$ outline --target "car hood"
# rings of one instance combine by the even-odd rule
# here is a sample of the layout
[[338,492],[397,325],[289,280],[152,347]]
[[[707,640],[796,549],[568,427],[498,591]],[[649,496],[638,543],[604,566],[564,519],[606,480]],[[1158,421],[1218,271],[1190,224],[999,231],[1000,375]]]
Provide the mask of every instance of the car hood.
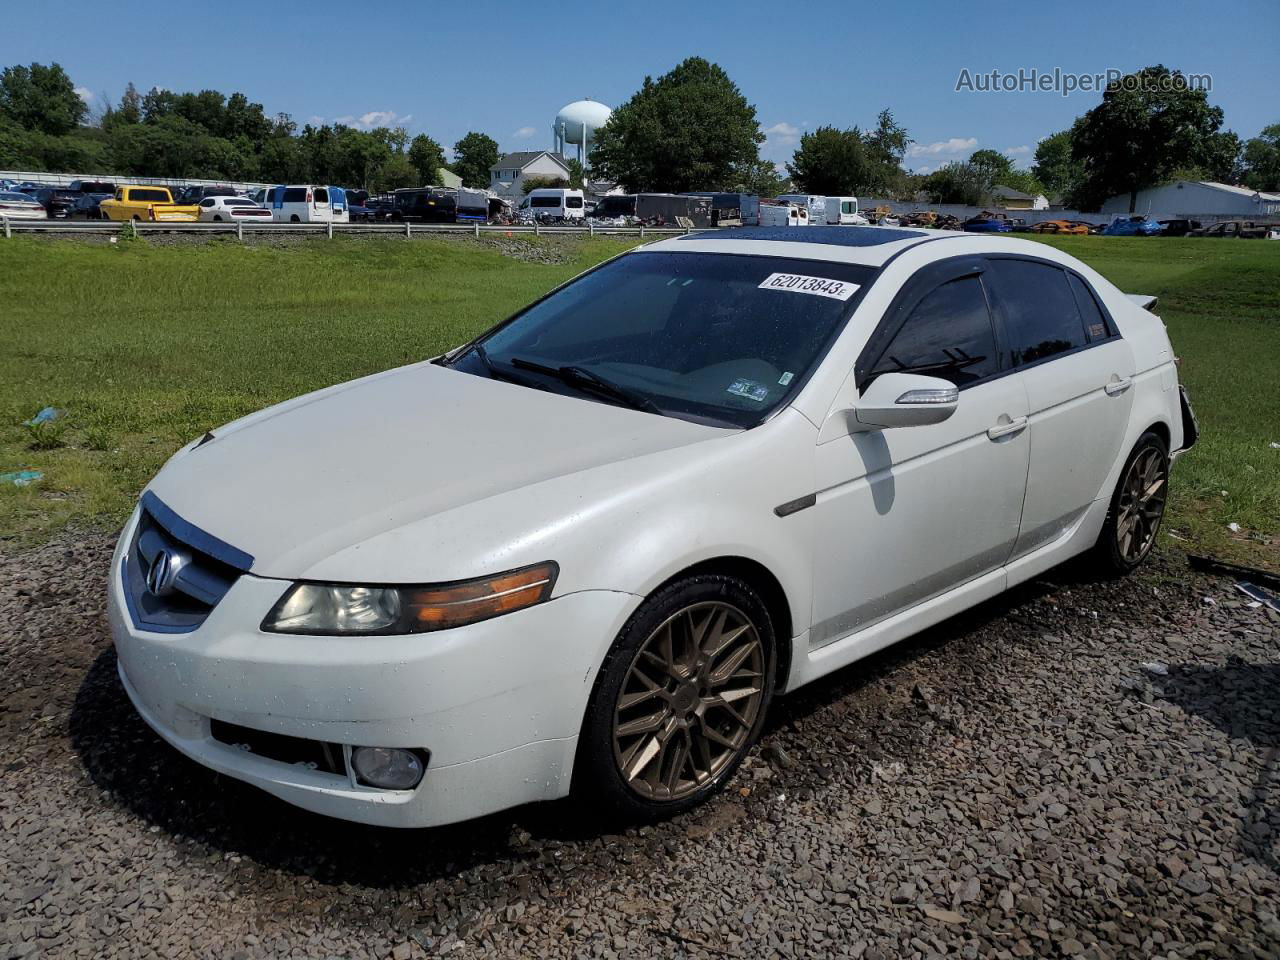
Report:
[[404,525],[530,485],[612,463],[726,435],[726,430],[470,375],[426,362],[322,390],[263,411],[212,432],[215,438],[180,450],[148,488],[187,522],[253,556],[253,574],[296,579],[333,554]]

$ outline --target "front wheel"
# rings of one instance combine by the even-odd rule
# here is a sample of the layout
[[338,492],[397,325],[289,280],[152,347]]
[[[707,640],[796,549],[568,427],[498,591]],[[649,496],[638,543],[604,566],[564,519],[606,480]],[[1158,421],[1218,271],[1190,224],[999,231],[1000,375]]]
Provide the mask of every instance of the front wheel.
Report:
[[1129,573],[1145,560],[1154,545],[1167,502],[1169,470],[1169,458],[1166,443],[1153,431],[1142,435],[1127,459],[1094,551],[1106,573],[1116,575]]
[[575,767],[573,789],[576,796],[632,821],[649,821],[683,812],[707,799],[728,781],[758,736],[775,687],[776,642],[769,613],[756,592],[745,581],[722,575],[701,575],[674,582],[647,599],[627,622],[602,664],[586,714]]

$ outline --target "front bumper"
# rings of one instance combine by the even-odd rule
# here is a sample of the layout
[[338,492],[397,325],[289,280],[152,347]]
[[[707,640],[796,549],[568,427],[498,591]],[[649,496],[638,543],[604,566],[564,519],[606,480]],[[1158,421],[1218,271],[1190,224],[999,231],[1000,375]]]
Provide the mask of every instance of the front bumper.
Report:
[[[137,629],[127,609],[120,572],[122,551],[131,539],[136,517],[123,532],[109,578],[108,614],[123,686],[145,721],[176,749],[212,769],[255,785],[291,803],[319,813],[376,825],[418,827],[445,824],[568,793],[577,737],[595,673],[607,647],[640,599],[630,594],[605,591],[576,592],[511,615],[433,634],[366,638],[292,636],[262,633],[257,625],[289,584],[243,574],[198,628],[190,633],[156,633]],[[361,786],[343,775],[260,756],[213,737],[213,720],[299,739],[336,744],[422,748],[431,754],[426,773],[414,791],[387,791]]]

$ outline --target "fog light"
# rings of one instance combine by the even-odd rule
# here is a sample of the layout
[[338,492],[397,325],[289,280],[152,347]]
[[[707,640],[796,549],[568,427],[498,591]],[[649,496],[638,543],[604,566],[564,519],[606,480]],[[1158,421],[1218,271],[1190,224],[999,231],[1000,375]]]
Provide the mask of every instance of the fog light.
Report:
[[407,749],[380,747],[355,747],[351,754],[351,762],[359,782],[382,789],[403,790],[413,789],[420,781],[426,768],[423,760],[416,752]]

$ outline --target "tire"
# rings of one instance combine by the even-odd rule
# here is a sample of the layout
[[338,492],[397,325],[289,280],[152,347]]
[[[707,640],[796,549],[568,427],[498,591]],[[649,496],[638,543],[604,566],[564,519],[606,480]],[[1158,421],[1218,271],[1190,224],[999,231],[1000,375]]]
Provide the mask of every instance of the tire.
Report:
[[758,736],[774,691],[778,647],[767,608],[751,586],[738,578],[719,575],[700,575],[672,582],[645,600],[625,625],[601,665],[585,715],[574,768],[572,793],[586,811],[629,822],[648,822],[685,812],[718,792],[731,777]]
[[297,223],[301,222],[298,215],[295,214],[290,216],[290,222]]
[[215,222],[222,222],[222,217],[219,215],[213,215],[215,216],[211,219]]
[[1167,501],[1169,473],[1169,457],[1166,443],[1158,434],[1148,431],[1141,436],[1126,461],[1110,503],[1108,513],[1094,550],[1094,557],[1105,576],[1118,576],[1128,574],[1142,564],[1150,554],[1160,527]]

